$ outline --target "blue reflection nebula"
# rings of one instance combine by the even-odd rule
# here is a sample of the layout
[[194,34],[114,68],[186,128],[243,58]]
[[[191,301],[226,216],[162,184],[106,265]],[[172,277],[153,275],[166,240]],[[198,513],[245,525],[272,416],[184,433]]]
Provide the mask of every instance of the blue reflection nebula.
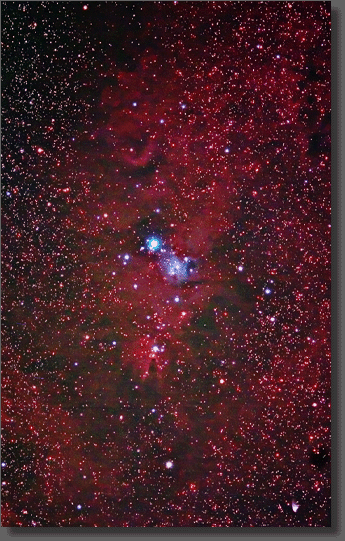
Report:
[[196,263],[189,258],[180,259],[173,252],[163,253],[160,258],[160,264],[161,270],[163,274],[167,280],[173,283],[180,284],[187,281],[196,268]]

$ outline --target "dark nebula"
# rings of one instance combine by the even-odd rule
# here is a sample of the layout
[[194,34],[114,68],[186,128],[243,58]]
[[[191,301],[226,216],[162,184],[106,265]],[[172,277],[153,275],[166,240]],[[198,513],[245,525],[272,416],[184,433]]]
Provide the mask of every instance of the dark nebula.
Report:
[[330,234],[330,2],[17,2],[1,2],[2,25],[2,526],[235,527],[330,527]]

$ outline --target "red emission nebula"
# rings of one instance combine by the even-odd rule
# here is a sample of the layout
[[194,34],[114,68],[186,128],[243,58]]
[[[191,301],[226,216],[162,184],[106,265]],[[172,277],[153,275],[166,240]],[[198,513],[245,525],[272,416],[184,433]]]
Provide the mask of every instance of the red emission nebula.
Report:
[[2,526],[175,527],[330,527],[330,389],[330,2],[275,1],[21,2],[2,1]]

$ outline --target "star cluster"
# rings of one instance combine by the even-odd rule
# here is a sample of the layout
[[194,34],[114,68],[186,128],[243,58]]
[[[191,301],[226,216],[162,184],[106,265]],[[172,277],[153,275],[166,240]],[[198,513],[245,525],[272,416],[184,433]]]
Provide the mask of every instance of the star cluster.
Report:
[[330,513],[330,2],[217,2],[18,2],[2,1],[2,41],[2,519],[2,526],[235,527],[330,527]]

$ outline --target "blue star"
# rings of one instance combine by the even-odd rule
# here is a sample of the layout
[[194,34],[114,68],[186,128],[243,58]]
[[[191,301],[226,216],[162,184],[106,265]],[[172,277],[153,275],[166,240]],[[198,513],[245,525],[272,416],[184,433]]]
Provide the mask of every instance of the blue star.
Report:
[[146,239],[146,245],[149,251],[152,252],[156,252],[160,250],[161,248],[161,242],[159,238],[155,237],[150,237]]

